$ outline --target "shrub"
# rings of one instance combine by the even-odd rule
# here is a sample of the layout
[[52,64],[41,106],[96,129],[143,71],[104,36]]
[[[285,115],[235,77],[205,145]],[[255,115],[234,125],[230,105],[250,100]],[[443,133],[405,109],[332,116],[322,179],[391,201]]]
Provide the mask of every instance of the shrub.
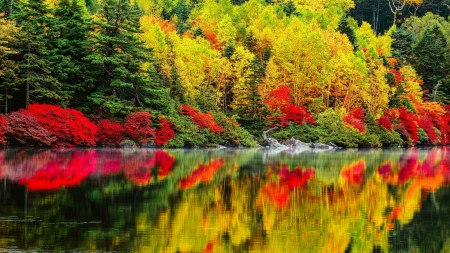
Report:
[[152,119],[152,115],[145,111],[130,113],[125,119],[124,130],[124,134],[130,137],[137,143],[140,145],[144,145],[155,138],[155,130],[151,127]]
[[356,108],[358,109],[355,109],[350,113],[343,117],[343,121],[349,126],[354,128],[360,132],[361,133],[363,133],[365,131],[364,118],[364,111],[360,108]]
[[9,124],[11,127],[11,136],[10,140],[17,143],[21,145],[51,146],[55,143],[57,138],[53,133],[44,128],[38,124],[36,119],[33,115],[29,114],[24,114],[22,109],[21,111],[11,113],[8,117]]
[[22,111],[23,114],[31,115],[35,117],[36,121],[40,126],[53,134],[56,138],[56,145],[70,146],[72,145],[95,146],[97,139],[96,137],[97,127],[94,123],[90,122],[80,111],[73,109],[65,109],[55,105],[43,104],[39,104],[31,104],[28,109]]
[[120,146],[121,143],[123,139],[122,133],[124,130],[121,124],[107,119],[102,119],[97,122],[98,131],[97,134],[98,142],[103,145],[106,146]]
[[168,120],[164,118],[160,118],[159,121],[160,121],[160,125],[158,129],[156,131],[156,139],[155,141],[158,146],[161,146],[167,144],[171,139],[175,137],[175,133],[173,129],[172,128],[172,124],[170,124]]
[[181,114],[186,115],[188,115],[194,123],[196,125],[201,129],[207,128],[208,129],[213,133],[220,133],[224,132],[224,129],[220,127],[216,121],[215,122],[214,116],[210,113],[212,112],[202,113],[197,111],[193,108],[186,105],[182,105],[181,108]]
[[0,145],[6,145],[7,141],[6,134],[8,134],[11,130],[8,123],[7,119],[4,114],[0,114]]

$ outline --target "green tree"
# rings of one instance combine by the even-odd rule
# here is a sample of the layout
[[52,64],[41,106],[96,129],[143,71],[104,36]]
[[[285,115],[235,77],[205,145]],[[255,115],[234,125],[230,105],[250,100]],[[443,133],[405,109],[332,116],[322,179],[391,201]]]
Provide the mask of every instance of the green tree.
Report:
[[239,122],[245,127],[253,134],[260,134],[262,129],[265,125],[265,120],[268,112],[266,107],[262,100],[260,93],[258,92],[258,88],[262,81],[261,79],[264,75],[264,68],[260,61],[258,57],[254,56],[250,64],[249,68],[251,72],[247,79],[245,83],[247,87],[246,94],[240,102],[235,109],[239,116],[240,117]]
[[91,38],[94,42],[93,47],[93,54],[87,57],[98,71],[98,79],[95,84],[94,88],[88,98],[90,103],[93,107],[114,115],[126,114],[137,107],[142,108],[146,107],[144,99],[146,95],[146,87],[149,83],[148,75],[145,75],[141,67],[144,62],[151,61],[151,51],[144,46],[144,42],[140,40],[138,35],[142,32],[139,21],[141,16],[141,12],[136,5],[132,5],[128,0],[104,0],[100,7],[101,11],[97,15],[93,25],[95,33],[93,33]]
[[60,0],[54,12],[54,20],[51,32],[52,39],[49,42],[54,53],[51,61],[55,63],[54,68],[55,75],[62,84],[62,89],[66,96],[70,98],[69,105],[79,107],[86,97],[86,87],[93,83],[94,74],[92,65],[86,59],[90,52],[89,48],[91,43],[88,39],[87,35],[92,22],[84,17],[83,8],[76,0]]
[[418,74],[422,77],[424,82],[423,89],[431,92],[435,87],[439,81],[443,81],[443,91],[448,95],[450,91],[445,80],[448,70],[448,66],[446,54],[447,41],[439,27],[435,25],[431,28],[427,29],[415,48],[414,49],[414,53],[413,66],[416,70]]
[[399,63],[404,64],[411,61],[412,53],[412,48],[413,38],[412,33],[408,31],[403,29],[398,29],[391,34],[391,36],[394,40],[391,44],[392,56],[397,59]]
[[11,45],[18,53],[15,59],[18,65],[17,77],[11,85],[18,87],[21,91],[16,95],[23,94],[25,102],[22,106],[27,107],[30,102],[64,103],[64,95],[61,91],[61,84],[53,74],[53,64],[50,60],[52,52],[48,49],[49,43],[49,36],[48,32],[51,28],[52,20],[49,9],[43,0],[31,0],[29,1],[19,1],[17,6],[19,11],[13,13],[11,16],[21,28],[25,35],[16,41],[16,44]]

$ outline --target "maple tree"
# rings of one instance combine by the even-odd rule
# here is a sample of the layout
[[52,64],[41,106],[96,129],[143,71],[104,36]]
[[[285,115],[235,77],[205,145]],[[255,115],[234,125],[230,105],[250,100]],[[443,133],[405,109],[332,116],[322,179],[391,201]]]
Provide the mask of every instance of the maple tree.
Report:
[[158,129],[156,129],[156,134],[155,141],[158,146],[161,146],[168,143],[175,135],[175,133],[173,129],[172,130],[172,126],[169,121],[165,118],[160,118],[159,121],[160,125]]

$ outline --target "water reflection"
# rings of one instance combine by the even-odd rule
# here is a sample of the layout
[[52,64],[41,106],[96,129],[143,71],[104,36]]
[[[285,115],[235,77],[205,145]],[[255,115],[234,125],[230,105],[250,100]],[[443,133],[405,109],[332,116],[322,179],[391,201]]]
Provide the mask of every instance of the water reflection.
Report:
[[[168,150],[138,149],[132,150],[110,149],[14,150],[0,150],[0,178],[3,182],[0,212],[0,252],[16,251],[21,252],[47,251],[126,252],[372,252],[447,252],[450,248],[450,220],[449,185],[450,179],[450,148],[387,150],[349,150],[329,153],[273,154],[269,156],[260,150]],[[423,233],[435,235],[422,241]]]

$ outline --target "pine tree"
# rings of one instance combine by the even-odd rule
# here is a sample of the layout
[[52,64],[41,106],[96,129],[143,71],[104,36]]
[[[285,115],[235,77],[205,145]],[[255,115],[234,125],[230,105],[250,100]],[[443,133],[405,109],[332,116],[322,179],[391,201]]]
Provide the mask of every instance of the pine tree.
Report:
[[141,32],[139,20],[142,13],[136,5],[131,5],[129,1],[125,0],[104,0],[100,7],[100,11],[95,19],[93,27],[96,32],[92,34],[94,52],[88,58],[96,67],[99,71],[98,75],[99,77],[94,88],[88,99],[93,107],[112,114],[127,114],[136,107],[141,108],[145,108],[145,86],[149,84],[148,75],[144,74],[141,68],[143,63],[151,60],[151,52],[138,37]]
[[350,26],[348,22],[348,18],[347,16],[343,16],[339,24],[338,29],[340,33],[347,35],[348,38],[351,44],[353,45],[354,51],[357,51],[358,48],[356,44],[356,37],[355,32]]
[[446,54],[447,41],[444,35],[438,26],[434,25],[431,29],[426,30],[415,48],[413,53],[414,59],[412,60],[413,66],[416,70],[418,74],[422,77],[424,82],[423,89],[431,92],[435,87],[439,81],[442,81],[443,85],[442,89],[447,95],[450,94],[449,84],[445,81],[448,70],[448,66]]
[[267,109],[265,105],[262,100],[262,98],[258,91],[258,88],[262,81],[262,77],[264,76],[264,68],[260,61],[258,57],[255,56],[252,60],[249,67],[252,70],[250,75],[246,81],[246,85],[247,87],[246,92],[247,92],[243,99],[240,103],[235,109],[239,116],[239,122],[245,127],[253,134],[259,134],[264,127],[267,114]]
[[14,60],[18,63],[17,79],[14,80],[12,85],[20,88],[20,94],[25,94],[23,106],[27,107],[30,102],[60,103],[65,100],[64,95],[61,91],[61,84],[53,75],[53,65],[49,58],[52,57],[48,47],[49,43],[49,38],[48,33],[52,20],[49,10],[42,0],[30,0],[26,2],[22,1],[18,2],[18,10],[10,17],[15,20],[20,27],[25,36],[21,37],[11,47],[18,52],[17,56]]
[[83,7],[79,5],[76,0],[60,0],[54,12],[55,19],[51,28],[51,37],[50,44],[53,52],[52,57],[52,62],[54,62],[54,72],[59,81],[62,83],[62,89],[66,96],[72,99],[68,101],[71,106],[79,107],[84,100],[87,94],[85,94],[86,87],[92,84],[94,74],[92,71],[93,67],[85,58],[89,55],[91,42],[88,39],[87,34],[91,24],[90,20],[86,19],[83,12]]
[[392,56],[397,59],[399,63],[403,64],[411,62],[412,58],[412,48],[413,38],[412,33],[406,30],[402,29],[397,29],[399,30],[394,31],[391,36],[394,40],[391,44],[392,52]]

